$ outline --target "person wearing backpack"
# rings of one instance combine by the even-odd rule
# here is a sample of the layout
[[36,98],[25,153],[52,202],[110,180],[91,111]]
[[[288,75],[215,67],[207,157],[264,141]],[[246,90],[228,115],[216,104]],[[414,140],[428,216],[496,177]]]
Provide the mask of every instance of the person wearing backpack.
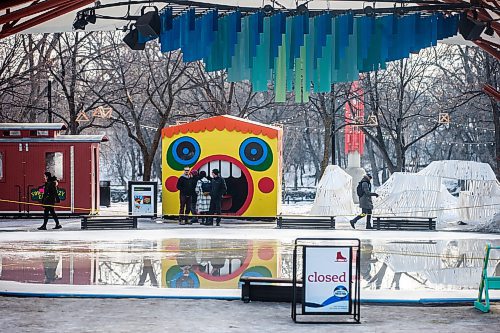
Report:
[[[210,195],[211,185],[211,181],[206,178],[206,171],[199,171],[199,179],[196,184],[197,204],[197,211],[199,215],[205,215],[209,213],[211,199]],[[201,217],[200,225],[207,225],[209,219],[205,217]]]
[[371,222],[371,217],[373,208],[372,195],[377,197],[380,195],[371,192],[371,181],[372,177],[371,174],[366,174],[358,184],[356,191],[359,198],[359,205],[363,212],[352,220],[350,220],[350,224],[353,229],[355,229],[355,225],[357,221],[366,216],[366,229],[372,229]]
[[[216,222],[216,226],[220,226],[221,216],[220,218],[221,213],[221,209],[222,197],[227,191],[227,187],[224,178],[220,177],[218,169],[212,169],[212,177],[210,195],[211,199],[210,204],[210,209],[209,214],[212,215],[217,215]],[[213,216],[210,216],[207,225],[213,225]]]

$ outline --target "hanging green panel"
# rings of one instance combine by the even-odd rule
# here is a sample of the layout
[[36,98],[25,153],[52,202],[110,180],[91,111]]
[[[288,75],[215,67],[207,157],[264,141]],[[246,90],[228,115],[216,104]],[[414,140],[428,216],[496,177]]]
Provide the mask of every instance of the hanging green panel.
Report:
[[308,29],[309,33],[305,36],[304,45],[301,49],[301,58],[304,59],[303,68],[303,76],[302,85],[303,101],[308,103],[309,99],[309,92],[311,88],[311,70],[312,66],[310,62],[310,55],[311,55],[310,51],[311,33],[311,29]]
[[353,30],[353,34],[349,36],[349,44],[348,51],[346,54],[346,80],[349,82],[358,80],[359,76],[359,72],[357,64],[357,56],[358,50],[357,45],[358,47],[357,40],[357,32]]
[[332,35],[328,34],[326,37],[326,46],[322,48],[322,57],[318,59],[318,63],[317,70],[319,74],[319,85],[317,89],[315,87],[315,92],[326,93],[331,92],[331,87],[332,79],[331,75],[332,53],[332,49],[330,46],[333,39]]
[[261,42],[256,48],[256,55],[253,59],[253,64],[251,72],[252,80],[252,84],[255,92],[256,91],[262,92],[267,91],[267,87],[268,81],[271,77],[271,72],[269,64],[270,36],[270,18],[265,16],[263,23],[263,31],[260,35]]
[[282,45],[278,49],[278,56],[277,61],[275,67],[276,71],[275,72],[275,80],[274,84],[275,92],[275,102],[286,102],[286,82],[287,66],[286,62],[287,56],[287,39],[284,34]]
[[286,61],[286,72],[287,70],[286,77],[286,91],[290,93],[293,89],[293,71],[294,63],[289,56],[292,51],[291,50],[292,31],[293,21],[293,17],[287,17],[286,24],[286,50],[287,54]]
[[295,59],[294,88],[295,102],[297,103],[301,103],[302,101],[302,93],[303,65],[303,61],[300,57],[296,59]]
[[377,70],[379,68],[379,64],[382,62],[381,55],[382,57],[381,47],[382,43],[383,23],[383,19],[380,17],[375,18],[373,23],[374,29],[371,42],[369,47],[367,60],[365,60],[363,68],[367,71]]
[[249,25],[249,16],[246,16],[241,19],[241,31],[237,33],[237,43],[235,46],[235,54],[232,58],[231,66],[228,69],[228,82],[236,82],[250,79],[250,70],[248,65],[249,61],[248,57],[249,53],[248,47],[249,31],[248,33]]
[[337,39],[336,35],[337,35],[336,28],[338,24],[336,22],[337,17],[333,17],[331,22],[332,28],[332,40],[331,44],[327,45],[327,46],[331,47],[332,51],[331,64],[331,79],[332,83],[335,83],[340,82],[338,78],[338,70],[335,66],[336,63],[338,63],[337,58],[339,52],[338,51],[338,44],[336,43]]
[[310,85],[308,84],[307,77],[307,63],[306,65],[307,57],[307,45],[306,43],[307,39],[305,38],[304,42],[304,46],[301,47],[300,51],[300,55],[302,62],[302,84],[301,88],[302,92],[302,102],[307,103],[309,100],[309,93]]

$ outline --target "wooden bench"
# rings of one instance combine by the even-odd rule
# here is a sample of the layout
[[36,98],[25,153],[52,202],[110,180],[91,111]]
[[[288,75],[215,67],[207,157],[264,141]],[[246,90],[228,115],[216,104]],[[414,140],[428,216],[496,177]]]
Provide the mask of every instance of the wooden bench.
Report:
[[91,229],[137,229],[137,217],[106,217],[88,216],[84,216],[81,221],[81,229],[86,229],[84,230]]
[[392,230],[390,229],[399,230],[436,230],[436,217],[406,217],[384,216],[374,216],[374,228],[378,230],[384,229],[385,230]]
[[277,224],[278,228],[312,228],[316,229],[321,228],[331,229],[335,229],[335,219],[333,216],[329,217],[328,216],[322,217],[317,217],[313,216],[309,217],[303,216],[305,217],[289,216],[277,216]]
[[[293,281],[290,279],[284,279],[264,277],[256,277],[242,276],[239,281],[242,283],[242,294],[241,299],[246,303],[253,301],[287,302],[292,302],[293,288]],[[299,303],[302,297],[302,280],[297,281],[296,298]]]

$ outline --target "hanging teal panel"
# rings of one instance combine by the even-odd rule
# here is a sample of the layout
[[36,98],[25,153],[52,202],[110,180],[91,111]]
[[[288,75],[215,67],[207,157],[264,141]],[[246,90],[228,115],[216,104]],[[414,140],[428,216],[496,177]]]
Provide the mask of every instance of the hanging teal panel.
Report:
[[252,84],[254,91],[267,91],[267,87],[268,81],[271,76],[271,72],[269,62],[270,38],[270,32],[271,26],[269,17],[265,17],[263,20],[263,27],[262,32],[260,38],[261,42],[256,48],[256,55],[253,60],[253,64],[251,73],[252,77]]
[[275,102],[286,102],[286,84],[287,66],[286,62],[287,58],[287,39],[284,35],[282,45],[278,49],[278,56],[275,68],[276,68],[275,75],[275,80],[274,84],[275,92]]

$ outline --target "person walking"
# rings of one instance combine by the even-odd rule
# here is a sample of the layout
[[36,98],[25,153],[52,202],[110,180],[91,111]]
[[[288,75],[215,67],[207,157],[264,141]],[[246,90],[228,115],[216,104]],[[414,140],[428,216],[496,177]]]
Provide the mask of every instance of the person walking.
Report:
[[227,187],[224,178],[220,177],[218,169],[212,169],[212,176],[210,194],[211,199],[210,204],[210,208],[209,212],[210,216],[207,225],[213,225],[213,215],[217,215],[216,220],[216,226],[220,226],[221,216],[220,218],[221,213],[221,209],[222,197],[227,191]]
[[45,182],[44,186],[44,190],[42,198],[42,202],[44,210],[44,221],[42,225],[36,229],[41,230],[47,230],[46,228],[48,221],[49,217],[49,213],[51,214],[56,224],[53,229],[58,229],[62,228],[62,227],[55,212],[54,206],[56,202],[59,202],[56,184],[57,179],[52,176],[50,172],[45,172],[44,175]]
[[359,197],[359,205],[363,212],[352,220],[350,220],[350,224],[353,229],[355,229],[355,225],[357,221],[366,216],[366,229],[372,229],[371,222],[371,217],[373,208],[372,195],[377,197],[380,195],[371,192],[371,181],[372,177],[371,174],[366,174],[362,179],[358,185],[357,189],[357,193]]
[[179,225],[188,224],[192,224],[188,220],[188,216],[190,212],[191,204],[191,200],[190,169],[189,167],[185,167],[184,172],[179,178],[177,182],[177,186],[176,186],[179,191],[180,195]]
[[[210,211],[210,207],[211,197],[210,198],[211,181],[206,178],[206,171],[199,171],[199,179],[196,186],[197,200],[197,212],[201,215],[206,215]],[[208,225],[208,219],[202,216],[200,224],[203,225]]]

